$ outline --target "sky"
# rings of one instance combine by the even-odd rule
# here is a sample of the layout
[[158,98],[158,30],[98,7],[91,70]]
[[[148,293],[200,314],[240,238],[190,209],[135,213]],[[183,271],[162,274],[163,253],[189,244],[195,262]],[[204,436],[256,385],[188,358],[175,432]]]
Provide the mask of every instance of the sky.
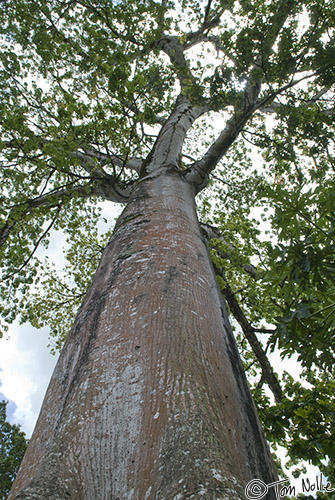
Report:
[[[28,324],[21,325],[14,323],[10,328],[8,333],[0,342],[0,400],[10,401],[7,407],[7,418],[12,423],[19,424],[25,433],[27,438],[31,437],[48,384],[59,355],[52,355],[49,346],[48,328],[37,330]],[[298,376],[300,369],[298,363],[293,358],[282,361],[277,353],[272,353],[270,361],[276,371],[280,376],[285,369],[293,376]],[[50,259],[55,261],[60,269],[64,262],[62,248],[65,244],[65,239],[58,233],[51,240],[49,248],[47,252]],[[121,211],[123,206],[107,202],[102,207],[102,215],[112,224]],[[314,481],[319,472],[317,468],[308,465],[307,477]],[[290,473],[286,474],[290,479],[289,485],[296,485],[297,493],[301,491],[301,479],[295,481]],[[284,458],[284,450],[281,457]],[[103,224],[100,229],[103,230]]]
[[[19,325],[16,321],[9,329],[8,333],[0,340],[0,401],[4,400],[9,401],[7,408],[7,418],[11,423],[20,424],[27,437],[31,436],[38,416],[43,399],[59,354],[52,355],[49,342],[48,328],[37,329],[28,324]],[[51,235],[49,249],[40,251],[47,253],[49,258],[56,263],[57,268],[61,269],[65,262],[63,255],[63,248],[66,244],[66,238],[58,232]],[[114,225],[115,219],[120,213],[123,207],[110,202],[101,203],[102,212],[101,219],[105,218],[109,224]],[[102,223],[98,228],[102,231],[107,229],[106,224]],[[37,256],[41,257],[42,253]]]
[[8,335],[0,340],[0,400],[10,401],[7,407],[7,418],[13,423],[20,424],[27,437],[31,436],[42,402],[47,387],[59,355],[52,355],[48,347],[48,328],[37,330],[28,324],[22,325],[16,323],[10,327]]
[[[60,354],[52,355],[49,346],[48,328],[38,330],[27,324],[21,325],[14,323],[10,328],[8,333],[0,342],[0,400],[10,401],[7,407],[7,418],[12,423],[19,424],[25,433],[27,438],[31,436],[54,368]],[[270,360],[276,372],[281,375],[284,370],[288,371],[292,376],[298,376],[300,368],[294,358],[282,361],[277,353],[273,353]],[[61,266],[64,261],[62,254],[62,248],[66,241],[57,234],[51,241],[48,251],[49,257]],[[122,209],[121,205],[107,203],[102,206],[102,215],[112,224]],[[308,465],[307,477],[314,481],[319,472],[317,468]],[[289,485],[296,485],[297,493],[301,491],[301,480],[294,480],[291,474],[286,474],[290,479]],[[284,449],[281,457],[284,458]]]
[[[47,327],[37,330],[28,324],[20,325],[16,323],[10,327],[8,335],[0,340],[0,400],[8,400],[7,413],[8,419],[13,423],[20,424],[27,437],[31,436],[47,387],[58,358],[60,354],[52,355],[50,352]],[[299,365],[292,359],[282,362],[277,354],[273,354],[271,360],[276,369],[281,374],[285,369],[293,375],[299,374]]]
[[[31,437],[48,384],[59,355],[52,355],[48,346],[48,328],[37,330],[28,324],[22,325],[14,324],[10,329],[8,339],[0,339],[0,400],[4,399],[9,401],[7,408],[7,417],[11,423],[20,424],[27,437]],[[276,354],[271,361],[279,373],[286,370],[293,374],[299,372],[299,366],[293,359],[282,362]],[[319,472],[316,467],[308,466],[304,479],[309,478],[312,485]],[[296,480],[288,473],[289,483],[284,483],[296,487],[296,493],[302,492],[301,478]],[[284,457],[284,450],[282,456]]]

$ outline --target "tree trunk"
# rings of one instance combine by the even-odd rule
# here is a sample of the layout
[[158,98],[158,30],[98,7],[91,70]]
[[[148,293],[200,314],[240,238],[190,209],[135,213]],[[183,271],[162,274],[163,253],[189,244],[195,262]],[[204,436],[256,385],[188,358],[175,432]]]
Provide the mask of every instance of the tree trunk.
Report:
[[[139,182],[128,205],[119,220],[61,354],[50,383],[36,427],[9,499],[138,500],[199,498],[235,500],[245,499],[244,488],[250,479],[259,478],[266,483],[276,481],[277,477],[258,419],[206,247],[202,239],[195,211],[195,189],[171,169],[145,178]],[[270,488],[267,500],[276,498]]]

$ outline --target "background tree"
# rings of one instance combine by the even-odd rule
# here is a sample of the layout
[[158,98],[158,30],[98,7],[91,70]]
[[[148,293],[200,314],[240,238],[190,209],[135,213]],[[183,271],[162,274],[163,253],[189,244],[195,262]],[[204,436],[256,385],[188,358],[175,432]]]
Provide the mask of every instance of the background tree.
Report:
[[6,402],[2,401],[0,404],[0,498],[4,500],[6,499],[21,462],[27,446],[27,443],[24,432],[20,430],[20,426],[11,424],[7,421],[6,414]]
[[[286,446],[293,464],[302,458],[312,461],[333,478],[334,368],[335,297],[334,290],[334,12],[330,1],[244,1],[172,2],[28,1],[10,0],[1,5],[1,75],[2,184],[0,245],[3,268],[1,287],[1,316],[7,324],[17,317],[38,327],[49,323],[56,348],[61,346],[111,233],[109,225],[101,226],[101,199],[126,204],[144,179],[165,172],[174,172],[198,193],[197,202],[203,237],[208,243],[222,293],[240,327],[236,337],[268,438]],[[39,247],[48,247],[52,230],[67,234],[67,279],[46,259],[43,263]],[[268,352],[279,348],[282,356],[297,355],[303,372],[298,383],[287,374],[279,381],[268,360]],[[264,220],[268,238],[264,241],[260,219]],[[274,402],[262,386],[266,382],[272,391]]]

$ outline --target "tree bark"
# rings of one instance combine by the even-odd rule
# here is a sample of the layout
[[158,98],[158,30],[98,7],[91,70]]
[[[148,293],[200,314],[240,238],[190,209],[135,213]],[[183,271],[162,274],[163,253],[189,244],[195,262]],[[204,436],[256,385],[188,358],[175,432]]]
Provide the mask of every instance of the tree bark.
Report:
[[[267,484],[278,480],[251,396],[207,250],[203,241],[195,210],[195,188],[171,168],[146,177],[139,182],[128,205],[118,221],[113,237],[104,252],[101,262],[72,328],[52,377],[36,427],[9,499],[138,500],[220,499],[233,500],[245,499],[244,488],[250,479],[259,478]],[[276,499],[270,487],[267,500]]]

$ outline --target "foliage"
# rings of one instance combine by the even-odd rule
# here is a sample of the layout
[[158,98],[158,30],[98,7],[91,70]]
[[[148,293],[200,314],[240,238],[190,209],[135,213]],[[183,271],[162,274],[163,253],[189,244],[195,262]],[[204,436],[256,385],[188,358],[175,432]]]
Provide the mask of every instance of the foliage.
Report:
[[[202,211],[206,221],[218,225],[225,242],[212,240],[210,245],[216,250],[213,255],[215,266],[224,268],[226,279],[234,290],[251,324],[256,331],[263,332],[262,338],[266,352],[274,351],[278,348],[282,359],[293,356],[292,367],[300,366],[299,383],[286,372],[280,382],[284,396],[280,403],[274,404],[268,394],[261,387],[261,373],[255,356],[242,333],[238,335],[241,353],[253,387],[254,396],[267,437],[274,446],[280,445],[286,449],[289,459],[286,466],[298,465],[301,458],[319,467],[334,485],[334,435],[335,412],[334,387],[335,382],[334,361],[335,308],[334,283],[335,262],[334,257],[334,177],[331,171],[319,172],[319,182],[315,183],[315,172],[309,179],[305,173],[304,182],[300,179],[277,185],[265,178],[259,179],[259,169],[253,183],[249,183],[249,189],[232,196],[236,203],[234,207],[230,197],[231,212],[226,213],[227,197],[223,195],[213,210],[207,197]],[[267,226],[270,239],[264,241],[259,221],[250,217],[250,206],[247,200],[253,190],[253,198],[259,200],[259,212]],[[257,275],[250,275],[245,265],[252,262],[257,266]],[[234,182],[230,175],[228,183],[231,198],[234,190]],[[295,471],[296,476],[305,471],[300,465]]]
[[6,419],[6,402],[2,401],[0,404],[0,496],[1,500],[5,500],[6,499],[23,457],[27,444],[24,432],[20,430],[20,426],[11,424]]
[[[328,480],[333,483],[335,478],[332,471],[335,457],[334,452],[334,389],[335,383],[334,379],[312,372],[307,375],[308,387],[294,380],[288,373],[284,374],[283,381],[285,397],[279,405],[271,405],[268,397],[261,390],[256,396],[258,407],[267,437],[270,441],[286,448],[290,459],[287,465],[292,466],[299,465],[302,456],[307,461],[327,471]],[[296,477],[300,475],[301,468],[297,467],[293,473]],[[324,466],[325,457],[328,457],[327,467]]]
[[[102,200],[126,203],[137,180],[144,176],[181,104],[194,111],[171,163],[186,179],[198,177],[198,214],[203,222],[218,227],[221,234],[209,243],[222,291],[230,290],[239,305],[237,322],[243,319],[244,329],[235,332],[269,440],[286,447],[293,465],[301,458],[317,464],[330,478],[334,478],[333,434],[335,407],[334,396],[335,276],[334,243],[335,198],[334,113],[335,54],[334,41],[335,14],[332,0],[237,0],[136,1],[7,0],[0,5],[0,104],[1,154],[0,255],[3,273],[0,288],[0,310],[4,328],[17,317],[38,327],[49,324],[55,348],[60,348],[79,302],[85,292],[112,228],[96,229],[101,216],[96,204]],[[286,374],[280,381],[284,398],[275,404],[263,389],[266,368],[255,351],[255,339],[262,345],[265,356],[274,351],[300,365],[299,383]],[[45,256],[52,234],[66,234],[65,265],[61,271]],[[321,463],[328,456],[327,466]]]
[[[35,282],[35,287],[28,296],[23,296],[20,302],[22,322],[28,322],[36,328],[41,328],[46,325],[50,326],[51,353],[61,349],[75,316],[77,310],[81,303],[90,284],[101,257],[102,252],[110,237],[111,232],[108,228],[107,220],[102,221],[99,207],[94,207],[91,212],[86,211],[76,217],[63,233],[64,238],[64,267],[60,271],[48,255],[39,264],[39,276]],[[54,240],[59,238],[59,232],[53,235]],[[92,219],[96,221],[96,226],[92,226]],[[102,235],[98,227],[102,227]]]
[[[334,212],[333,197],[334,179],[305,192],[297,191],[288,193],[278,187],[272,197],[276,210],[273,224],[279,228],[278,236],[279,240],[271,255],[275,265],[276,275],[274,277],[274,269],[267,274],[266,278],[272,287],[276,286],[281,288],[281,301],[277,306],[280,310],[278,317],[279,326],[277,334],[271,340],[272,344],[278,343],[283,355],[297,353],[300,363],[308,369],[314,364],[326,372],[333,370],[334,354],[330,347],[334,345],[335,325],[335,297],[334,280],[335,276],[334,243]],[[290,204],[286,203],[290,197]]]
[[[240,168],[235,167],[235,179],[223,168],[219,171],[230,197],[221,189],[221,194],[216,196],[216,204],[213,209],[210,196],[205,197],[202,214],[207,223],[215,224],[220,230],[223,240],[211,240],[213,262],[217,268],[223,267],[226,281],[220,285],[224,288],[227,281],[233,289],[252,327],[259,332],[266,352],[279,351],[282,359],[293,357],[291,367],[301,367],[298,383],[287,372],[280,381],[284,397],[280,403],[274,404],[268,393],[262,388],[262,372],[254,354],[246,342],[246,337],[240,332],[237,336],[255,399],[267,437],[274,447],[280,445],[286,449],[289,459],[286,466],[297,466],[301,458],[319,467],[334,485],[334,435],[335,412],[334,387],[335,380],[334,365],[335,302],[334,291],[334,176],[331,170],[319,171],[317,184],[314,171],[308,176],[308,157],[303,179],[295,177],[277,185],[264,171],[262,179],[259,168],[247,189],[240,190],[243,171],[251,166],[245,153]],[[249,198],[256,202],[258,219],[251,217]],[[260,231],[261,224],[266,224],[268,236],[264,241],[264,232]],[[247,264],[254,263],[254,274],[249,272]],[[298,466],[295,474],[303,473],[304,469]],[[234,166],[239,164],[236,156]]]

